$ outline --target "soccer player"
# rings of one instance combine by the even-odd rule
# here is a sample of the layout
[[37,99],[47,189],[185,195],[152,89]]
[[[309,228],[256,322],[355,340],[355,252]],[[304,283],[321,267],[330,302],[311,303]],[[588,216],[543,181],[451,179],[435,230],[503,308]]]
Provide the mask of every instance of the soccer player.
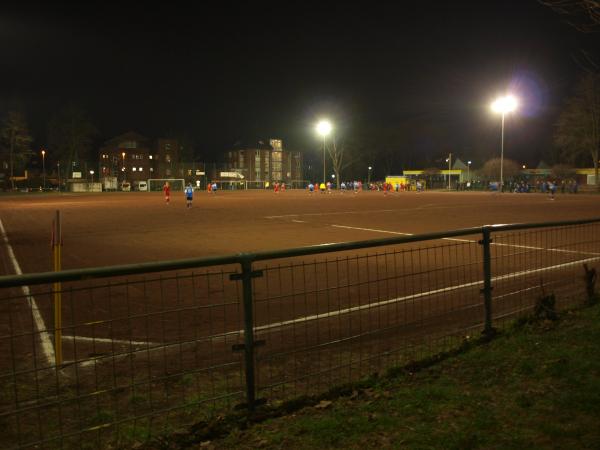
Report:
[[163,190],[165,197],[165,201],[167,205],[170,203],[170,187],[169,182],[165,182],[164,187],[163,185]]
[[192,207],[193,193],[193,188],[191,183],[188,183],[188,185],[185,189],[184,194],[185,192],[186,202],[187,202],[186,206],[188,209]]
[[312,182],[310,184],[309,182],[308,189],[310,194],[312,194],[314,192],[315,186]]

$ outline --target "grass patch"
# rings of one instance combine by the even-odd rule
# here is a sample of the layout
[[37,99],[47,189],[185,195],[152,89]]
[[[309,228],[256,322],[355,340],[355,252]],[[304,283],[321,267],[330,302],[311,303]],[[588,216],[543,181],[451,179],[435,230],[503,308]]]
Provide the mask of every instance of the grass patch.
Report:
[[308,406],[284,416],[248,426],[229,424],[230,432],[226,437],[203,443],[204,447],[213,449],[286,448],[302,449],[323,448],[371,449],[386,448],[431,449],[493,449],[552,448],[571,449],[600,448],[600,308],[600,304],[563,314],[558,321],[523,322],[494,340],[413,371],[396,371],[392,377],[383,377],[354,388],[340,397]]

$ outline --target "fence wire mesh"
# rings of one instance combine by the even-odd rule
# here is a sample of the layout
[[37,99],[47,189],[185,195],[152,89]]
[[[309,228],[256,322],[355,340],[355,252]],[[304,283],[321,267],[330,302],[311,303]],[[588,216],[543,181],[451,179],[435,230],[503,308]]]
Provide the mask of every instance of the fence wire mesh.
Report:
[[43,323],[53,323],[53,290],[44,285],[34,286],[28,296],[13,287],[9,296],[3,297],[1,314],[6,328],[0,339],[2,393],[0,399],[3,447],[35,448],[44,443],[50,448],[107,447],[111,444],[146,440],[157,430],[168,431],[178,424],[199,420],[244,401],[245,393],[240,355],[231,352],[231,346],[240,342],[242,315],[239,286],[229,280],[229,271],[224,269],[217,272],[165,274],[104,281],[63,283],[62,302],[63,365],[57,370],[54,359],[54,330]]
[[[583,302],[590,293],[583,265],[598,269],[600,259],[600,221],[549,227],[491,227],[491,244],[476,229],[419,237],[365,243],[324,255],[322,247],[239,256],[238,264],[216,265],[206,268],[122,276],[95,279],[88,274],[77,281],[62,281],[61,317],[63,364],[56,366],[55,289],[51,275],[42,283],[0,282],[0,289],[0,440],[3,448],[102,448],[132,445],[229,411],[255,397],[274,402],[315,394],[451,349],[486,329],[486,315],[497,329],[518,318],[540,312],[547,314]],[[486,271],[483,246],[488,245],[492,308],[487,311],[482,293]],[[253,316],[251,327],[244,321]]]

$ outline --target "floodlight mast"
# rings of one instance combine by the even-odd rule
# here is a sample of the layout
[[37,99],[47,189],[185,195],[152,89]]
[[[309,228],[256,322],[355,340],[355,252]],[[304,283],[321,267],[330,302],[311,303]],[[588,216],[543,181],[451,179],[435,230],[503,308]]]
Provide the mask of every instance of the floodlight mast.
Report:
[[331,123],[327,120],[320,120],[316,126],[316,130],[318,134],[320,134],[323,138],[323,183],[326,183],[326,164],[325,149],[326,147],[325,142],[327,135],[329,135],[332,129]]
[[500,176],[500,192],[503,192],[504,183],[503,182],[503,163],[504,141],[505,115],[517,109],[518,103],[515,97],[511,95],[506,95],[508,96],[500,97],[493,102],[491,106],[492,110],[497,113],[500,113],[502,118],[501,137],[501,153]]

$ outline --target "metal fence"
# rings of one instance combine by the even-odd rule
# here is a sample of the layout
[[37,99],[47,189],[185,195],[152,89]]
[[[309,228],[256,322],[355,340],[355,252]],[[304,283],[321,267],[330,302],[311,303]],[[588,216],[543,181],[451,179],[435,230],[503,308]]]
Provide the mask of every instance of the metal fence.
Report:
[[[540,307],[542,298],[554,300],[558,310],[586,300],[593,277],[584,275],[600,262],[600,219],[538,224],[499,225],[437,233],[221,257],[0,277],[0,444],[2,448],[98,448],[129,446],[227,412],[240,405],[252,409],[262,401],[275,402],[323,392],[331,388],[453,348],[471,336],[489,333]],[[60,309],[55,306],[57,291],[62,294]],[[63,361],[55,364],[59,348]]]

